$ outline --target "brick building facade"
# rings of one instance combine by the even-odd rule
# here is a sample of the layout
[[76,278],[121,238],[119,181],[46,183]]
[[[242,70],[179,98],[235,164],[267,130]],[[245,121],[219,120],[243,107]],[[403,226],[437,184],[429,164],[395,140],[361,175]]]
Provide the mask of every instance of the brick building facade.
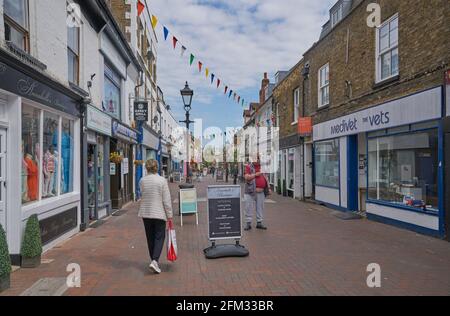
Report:
[[[450,30],[448,19],[450,9],[445,1],[390,1],[340,0],[330,9],[330,20],[324,25],[319,40],[305,53],[302,58],[273,89],[274,107],[280,132],[281,179],[288,181],[292,178],[299,186],[294,189],[294,197],[311,197],[320,202],[343,211],[359,212],[371,219],[397,225],[427,234],[443,237],[447,232],[445,210],[449,209],[444,190],[449,178],[449,168],[445,169],[445,145],[449,136],[445,129],[448,113],[445,106],[445,75],[449,68],[450,52],[448,41]],[[368,4],[377,3],[381,10],[381,24],[377,27],[369,27],[367,22],[372,13],[368,11]],[[298,125],[295,121],[296,116],[312,119],[312,135],[298,133]],[[300,89],[300,96],[296,95],[296,89]],[[301,194],[295,192],[299,187]]]

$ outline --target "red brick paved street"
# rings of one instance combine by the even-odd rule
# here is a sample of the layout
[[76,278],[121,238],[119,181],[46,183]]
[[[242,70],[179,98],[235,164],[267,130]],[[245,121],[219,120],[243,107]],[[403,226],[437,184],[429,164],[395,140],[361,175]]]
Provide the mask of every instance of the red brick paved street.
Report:
[[[332,210],[313,204],[296,201],[275,195],[270,198],[274,201],[266,204],[266,223],[269,229],[264,231],[254,229],[244,233],[242,242],[250,251],[250,257],[209,260],[204,258],[202,250],[208,246],[206,216],[206,201],[199,202],[199,226],[195,225],[195,217],[185,217],[185,225],[180,228],[178,215],[175,219],[180,259],[174,263],[167,263],[163,254],[162,267],[164,273],[156,276],[147,270],[148,257],[143,224],[137,216],[137,204],[129,205],[123,215],[110,217],[105,224],[79,234],[44,254],[43,259],[54,259],[49,263],[44,263],[37,269],[20,269],[12,274],[12,287],[2,295],[19,295],[42,277],[67,277],[66,265],[73,262],[81,265],[82,288],[66,290],[65,295],[275,295],[450,295],[450,243],[386,225],[364,220],[341,220],[332,215]],[[367,265],[372,262],[380,264],[382,276],[381,288],[373,289],[366,287]],[[199,199],[206,197],[206,186],[210,181],[196,184]],[[176,199],[177,185],[171,184],[172,200]]]

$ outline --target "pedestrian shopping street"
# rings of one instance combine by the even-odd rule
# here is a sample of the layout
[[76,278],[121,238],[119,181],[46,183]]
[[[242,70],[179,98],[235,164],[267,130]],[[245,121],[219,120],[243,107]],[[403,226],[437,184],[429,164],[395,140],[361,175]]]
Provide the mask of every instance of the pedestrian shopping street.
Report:
[[[302,202],[274,194],[265,202],[267,231],[253,229],[248,232],[243,231],[242,243],[250,250],[250,257],[206,260],[202,250],[208,246],[206,203],[206,189],[208,185],[217,184],[210,176],[196,183],[199,211],[199,225],[195,226],[195,216],[184,217],[184,224],[181,228],[178,214],[174,218],[177,235],[179,258],[175,263],[167,263],[164,250],[161,260],[162,275],[152,274],[148,268],[149,261],[143,223],[137,215],[138,203],[127,204],[117,216],[111,216],[101,225],[76,235],[45,253],[40,267],[35,269],[18,269],[11,275],[11,288],[0,295],[21,295],[38,281],[47,278],[54,278],[64,281],[69,274],[66,270],[68,263],[78,263],[81,268],[81,287],[68,289],[58,294],[67,295],[241,295],[261,295],[266,296],[289,295],[448,295],[450,291],[450,246],[448,242],[394,227],[362,219],[356,220],[343,220],[334,216],[332,210],[316,204]],[[366,283],[369,273],[365,270],[370,263],[378,263],[381,269],[381,288],[369,288]],[[178,207],[178,184],[171,182],[170,187],[175,213]]]

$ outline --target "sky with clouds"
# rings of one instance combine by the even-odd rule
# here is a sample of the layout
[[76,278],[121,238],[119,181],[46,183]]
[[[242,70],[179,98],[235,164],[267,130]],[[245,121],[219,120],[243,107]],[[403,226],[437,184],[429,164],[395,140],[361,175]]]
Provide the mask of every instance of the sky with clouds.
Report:
[[[192,104],[192,118],[203,118],[203,129],[213,125],[221,128],[242,126],[242,106],[224,95],[224,83],[248,102],[257,102],[259,98],[259,89],[264,72],[268,72],[271,83],[277,70],[288,70],[300,60],[303,53],[319,38],[321,27],[328,19],[329,9],[337,0],[151,0],[147,1],[151,13],[158,17],[159,22],[156,28],[158,39],[157,51],[158,57],[158,84],[163,91],[166,102],[171,108],[177,119],[185,119],[180,92],[186,80],[194,91],[194,98]],[[216,89],[216,80],[212,85],[210,78],[206,78],[204,70],[205,66],[222,81],[220,88]],[[164,41],[163,26],[167,27],[170,33],[168,39]],[[177,50],[173,50],[172,35],[178,38]],[[189,57],[192,52],[196,58],[193,65],[189,67]],[[197,64],[199,60],[203,63],[203,73],[199,73]],[[187,50],[181,59],[181,45],[186,46]]]

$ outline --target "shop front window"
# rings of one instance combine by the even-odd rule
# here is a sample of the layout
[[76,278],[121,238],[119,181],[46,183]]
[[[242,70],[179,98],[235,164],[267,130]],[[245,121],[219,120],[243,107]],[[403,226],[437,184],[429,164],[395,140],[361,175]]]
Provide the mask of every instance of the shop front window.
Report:
[[294,148],[292,148],[288,150],[288,155],[287,168],[288,166],[287,173],[287,179],[288,189],[290,190],[294,190],[294,158],[295,152]]
[[436,128],[432,130],[415,132],[390,136],[380,137],[369,139],[368,144],[369,155],[368,164],[369,169],[368,194],[369,199],[425,210],[438,211],[438,187],[437,183],[438,177],[438,132]]
[[329,141],[317,142],[315,145],[315,171],[316,185],[334,188],[339,188],[339,139],[327,140]]
[[95,219],[95,163],[95,145],[91,144],[88,144],[87,157],[87,184],[88,200],[88,204],[90,213],[89,215],[91,220]]
[[73,175],[74,141],[74,126],[73,121],[63,118],[62,121],[61,149],[61,194],[68,193],[73,191]]
[[120,84],[121,78],[107,65],[105,65],[104,86],[104,97],[103,106],[105,111],[113,116],[118,119],[120,119],[120,109],[121,105],[120,98],[121,93],[120,88]]
[[32,107],[25,105],[22,106],[22,151],[23,155],[22,168],[22,190],[21,194],[22,198],[22,203],[25,204],[39,199],[40,157],[41,153],[40,148],[40,123],[41,111]]
[[42,174],[43,176],[42,199],[55,196],[58,194],[57,189],[59,163],[58,165],[59,149],[59,116],[44,111],[43,138],[43,155]]
[[104,140],[102,136],[98,136],[97,139],[98,152],[97,153],[97,171],[98,169],[97,176],[97,198],[99,203],[103,203],[105,201],[104,182],[105,181],[104,174]]
[[19,48],[25,51],[28,51],[28,1],[26,0],[4,0],[4,18],[5,36],[5,40],[12,43]]
[[279,151],[278,154],[278,164],[276,172],[277,182],[277,188],[278,186],[278,182],[282,186],[281,172],[282,166],[282,151]]

